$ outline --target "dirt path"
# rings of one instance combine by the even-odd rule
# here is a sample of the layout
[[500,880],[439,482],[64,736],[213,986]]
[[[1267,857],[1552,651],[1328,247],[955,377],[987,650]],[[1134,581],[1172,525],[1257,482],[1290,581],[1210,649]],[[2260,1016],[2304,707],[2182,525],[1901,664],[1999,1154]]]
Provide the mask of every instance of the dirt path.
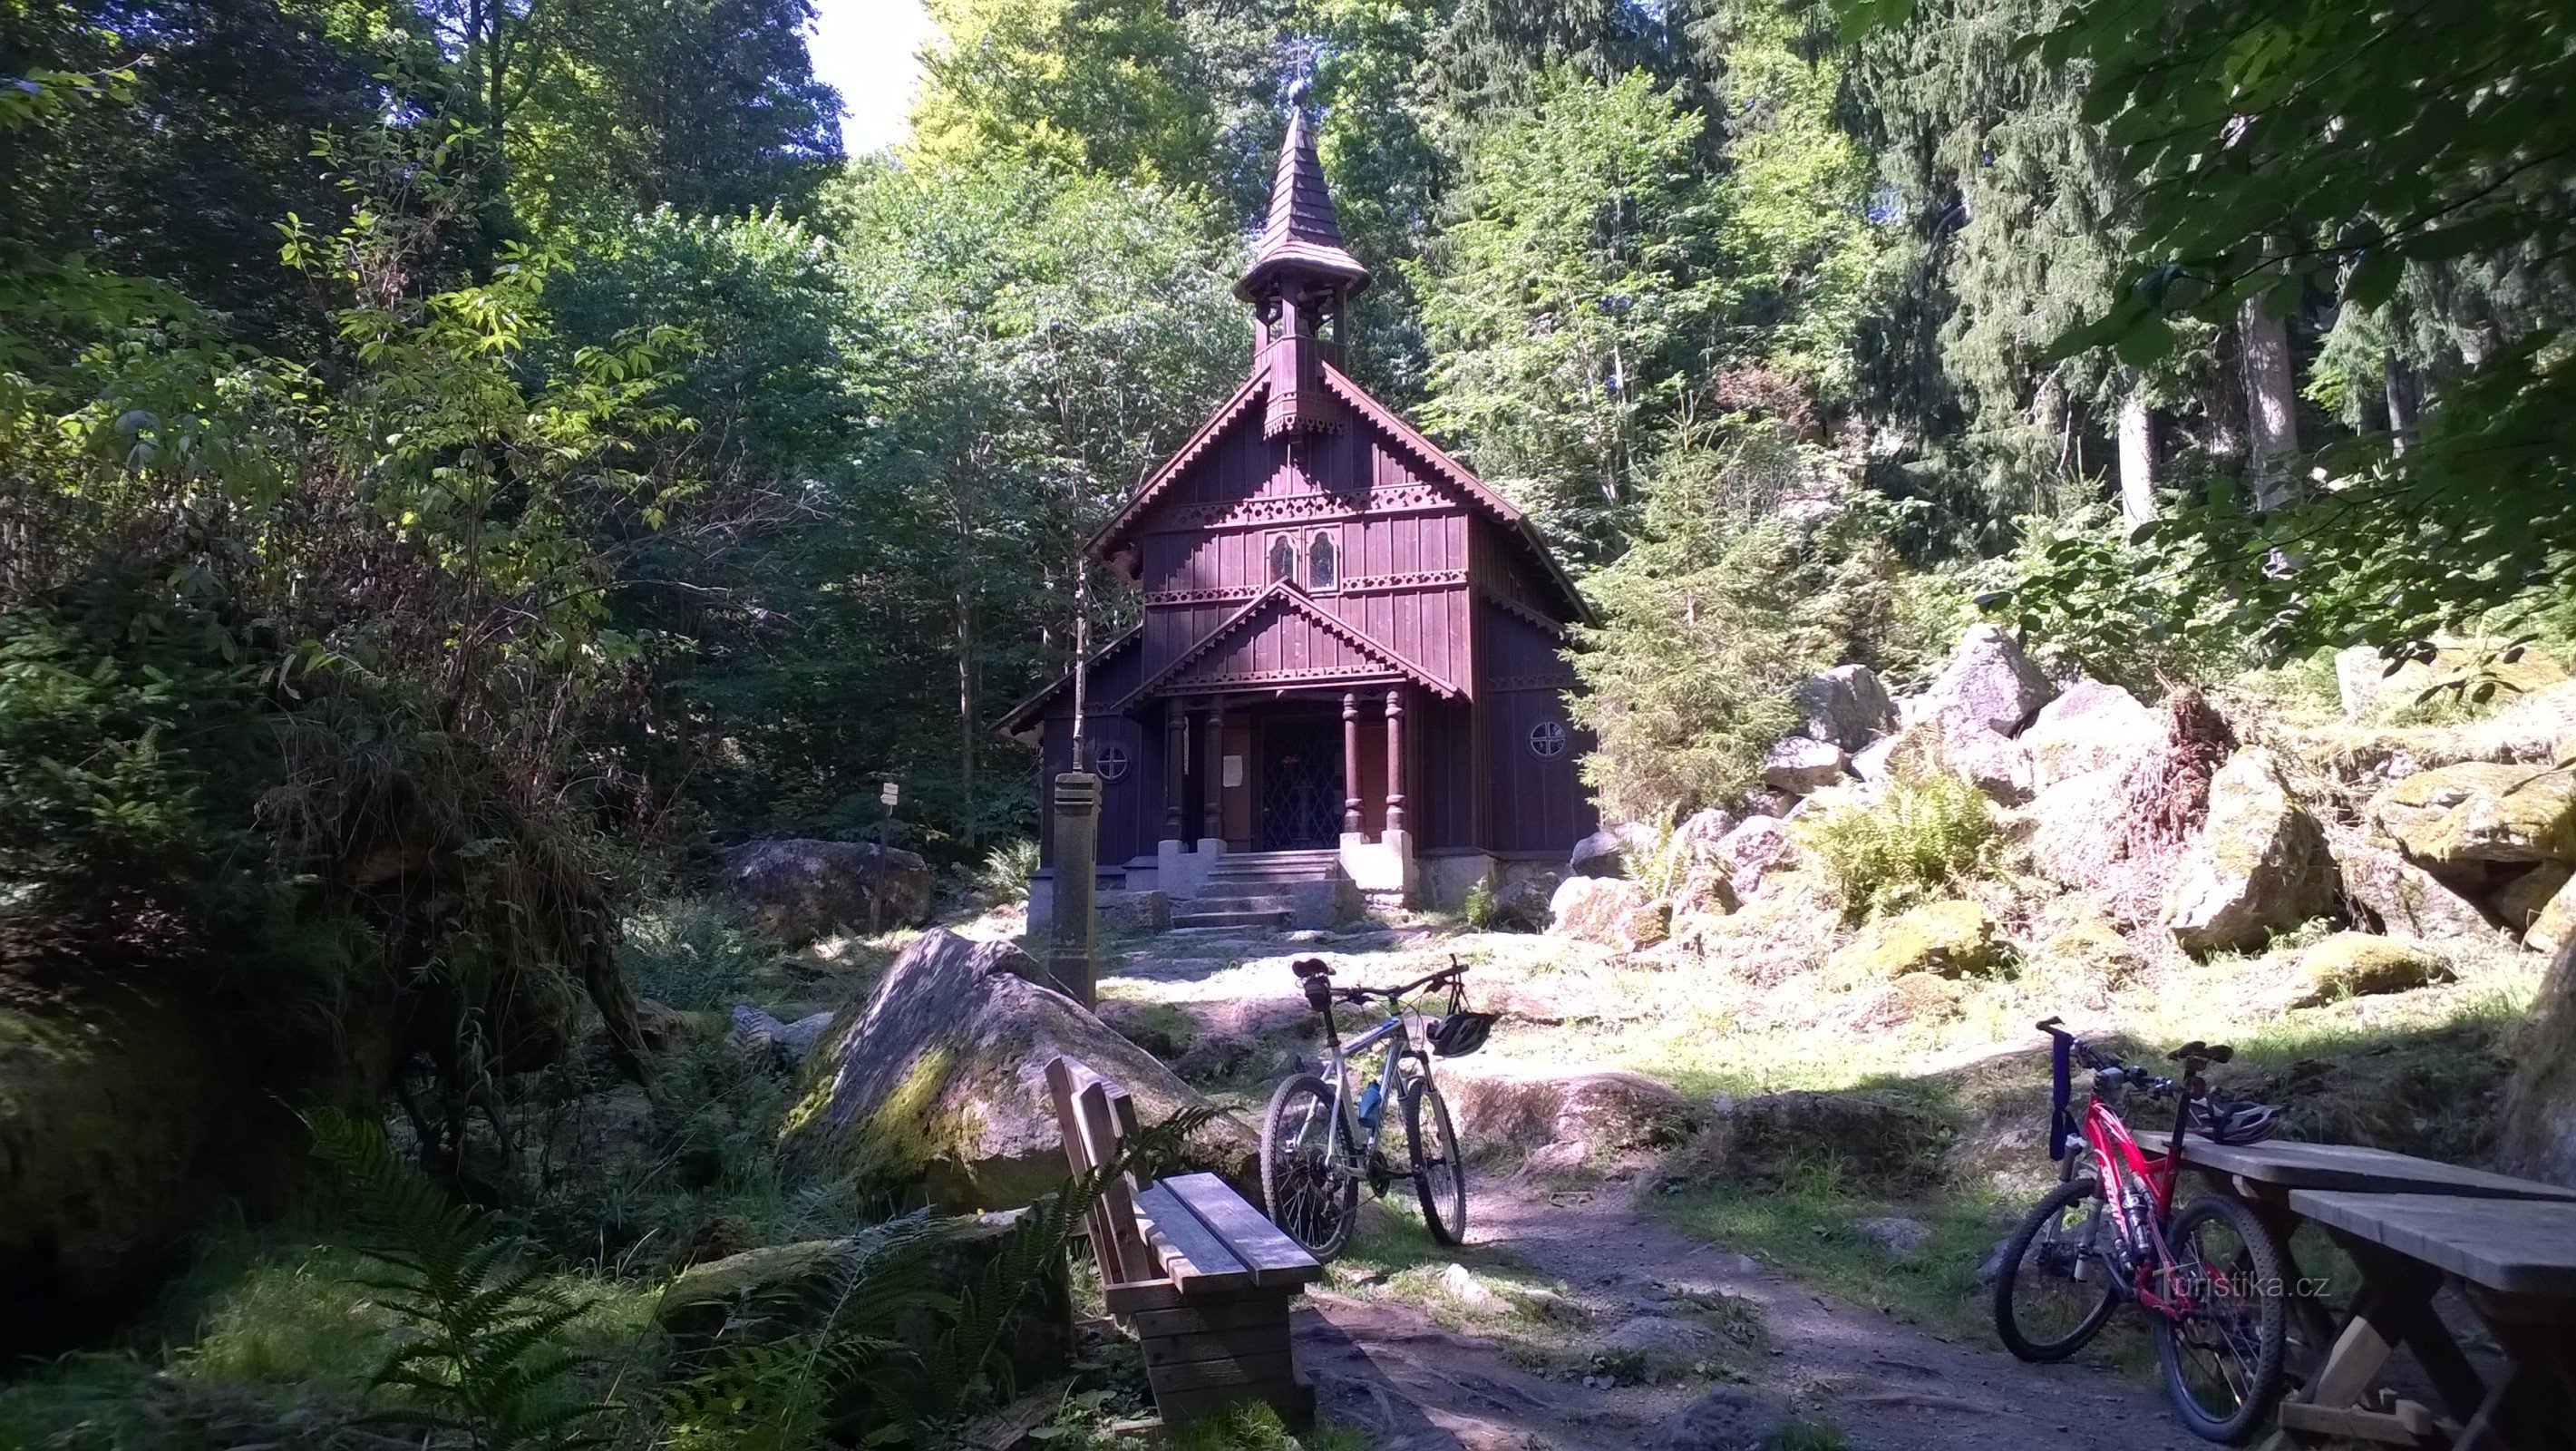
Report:
[[[1829,1302],[1750,1258],[1690,1237],[1634,1210],[1613,1190],[1570,1204],[1514,1191],[1507,1183],[1478,1185],[1476,1243],[1506,1248],[1607,1317],[1651,1309],[1659,1292],[1727,1293],[1760,1305],[1771,1344],[1768,1369],[1753,1384],[1841,1425],[1853,1450],[1969,1451],[1973,1448],[2103,1448],[2108,1451],[2180,1451],[2203,1446],[2171,1420],[2153,1386],[2081,1365],[2034,1368],[1989,1345],[1956,1342],[1882,1315]],[[1416,1306],[1317,1293],[1298,1323],[1299,1357],[1330,1414],[1365,1426],[1380,1445],[1427,1451],[1554,1447],[1582,1451],[1638,1447],[1701,1393],[1700,1388],[1650,1387],[1597,1388],[1532,1373],[1480,1338],[1443,1329]]]
[[[1726,1293],[1759,1305],[1770,1349],[1750,1388],[1841,1425],[1852,1451],[2009,1451],[2099,1447],[2106,1451],[2183,1451],[2204,1446],[2171,1419],[2155,1386],[2097,1368],[2025,1366],[1986,1340],[1957,1341],[1885,1315],[1834,1303],[1747,1256],[1684,1234],[1634,1207],[1632,1186],[1611,1180],[1586,1196],[1548,1195],[1517,1180],[1490,1175],[1474,1185],[1471,1243],[1504,1251],[1543,1277],[1563,1283],[1600,1326],[1668,1309],[1675,1295]],[[1298,1363],[1315,1383],[1322,1413],[1363,1426],[1382,1451],[1698,1451],[1713,1444],[1669,1434],[1673,1419],[1707,1391],[1706,1385],[1591,1385],[1516,1362],[1502,1343],[1441,1326],[1422,1305],[1318,1291],[1296,1318]],[[1180,941],[1129,954],[1104,991],[1243,1019],[1278,1007],[1286,957],[1302,947],[1274,940]],[[1410,933],[1377,942],[1336,941],[1328,951],[1358,960],[1413,946]]]

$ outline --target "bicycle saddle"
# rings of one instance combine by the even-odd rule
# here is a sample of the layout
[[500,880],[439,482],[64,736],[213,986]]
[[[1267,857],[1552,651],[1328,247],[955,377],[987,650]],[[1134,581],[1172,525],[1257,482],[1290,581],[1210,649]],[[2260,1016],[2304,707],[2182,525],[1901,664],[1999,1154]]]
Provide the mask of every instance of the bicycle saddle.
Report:
[[1330,968],[1322,959],[1310,957],[1296,961],[1291,966],[1293,974],[1300,980],[1329,975]]
[[2226,1064],[2232,1060],[2233,1051],[2230,1045],[2209,1045],[2200,1040],[2194,1040],[2168,1054],[2169,1060],[2187,1062],[2195,1060],[2211,1064]]

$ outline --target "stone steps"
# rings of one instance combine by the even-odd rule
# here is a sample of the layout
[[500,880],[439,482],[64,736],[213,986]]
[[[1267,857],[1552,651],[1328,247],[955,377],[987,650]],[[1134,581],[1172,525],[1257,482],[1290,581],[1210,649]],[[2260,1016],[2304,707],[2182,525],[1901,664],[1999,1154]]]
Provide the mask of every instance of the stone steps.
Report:
[[1196,931],[1200,930],[1229,931],[1247,928],[1285,929],[1291,915],[1286,909],[1268,910],[1249,909],[1245,910],[1195,910],[1173,915],[1174,931]]

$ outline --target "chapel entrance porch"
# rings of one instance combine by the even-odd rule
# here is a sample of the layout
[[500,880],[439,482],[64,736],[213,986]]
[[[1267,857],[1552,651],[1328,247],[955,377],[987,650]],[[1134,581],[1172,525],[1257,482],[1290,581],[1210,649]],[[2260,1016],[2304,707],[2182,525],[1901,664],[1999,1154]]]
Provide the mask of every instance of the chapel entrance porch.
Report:
[[[1158,878],[1185,918],[1210,910],[1234,913],[1237,897],[1274,895],[1243,890],[1254,883],[1295,878],[1306,897],[1326,891],[1357,904],[1400,905],[1409,893],[1412,869],[1405,814],[1407,716],[1413,710],[1412,687],[1399,681],[1352,688],[1166,697],[1164,704],[1165,821],[1157,852]],[[1270,905],[1245,901],[1241,911]]]

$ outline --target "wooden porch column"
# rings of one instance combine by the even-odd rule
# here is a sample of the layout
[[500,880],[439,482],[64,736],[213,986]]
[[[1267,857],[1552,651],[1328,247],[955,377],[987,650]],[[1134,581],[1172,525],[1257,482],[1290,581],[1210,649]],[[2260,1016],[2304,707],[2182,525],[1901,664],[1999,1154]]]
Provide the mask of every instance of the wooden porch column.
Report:
[[1204,785],[1204,804],[1201,840],[1221,840],[1223,836],[1223,740],[1224,706],[1222,697],[1211,699],[1204,712],[1204,746],[1201,756],[1201,768]]
[[1363,824],[1359,753],[1359,698],[1357,692],[1345,692],[1342,701],[1342,711],[1345,790],[1343,832],[1347,836],[1356,836],[1363,832]]
[[1399,685],[1388,689],[1385,701],[1385,720],[1387,757],[1385,830],[1390,835],[1406,830],[1405,810],[1406,762],[1403,733],[1405,687]]
[[1166,758],[1166,784],[1167,802],[1163,839],[1177,841],[1183,839],[1187,748],[1187,712],[1178,700],[1167,701]]

